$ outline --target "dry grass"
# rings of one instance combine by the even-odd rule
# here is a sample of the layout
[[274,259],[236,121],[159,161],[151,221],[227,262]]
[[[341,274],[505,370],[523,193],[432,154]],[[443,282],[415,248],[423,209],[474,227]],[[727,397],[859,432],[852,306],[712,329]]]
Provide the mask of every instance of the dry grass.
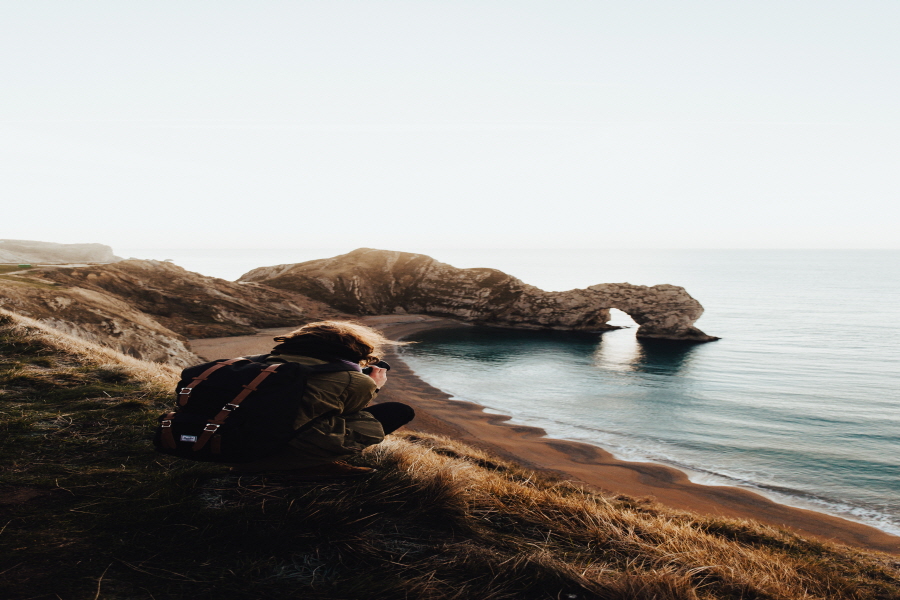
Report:
[[[125,369],[134,379],[148,384],[159,390],[170,391],[178,381],[179,370],[169,365],[146,361],[125,355],[113,349],[69,335],[36,320],[0,308],[0,326],[8,327],[8,338],[20,346],[20,351],[26,350],[28,346],[42,348],[44,352],[76,357],[79,362],[99,368]],[[15,348],[9,348],[7,352],[15,352]]]
[[300,484],[285,475],[233,476],[220,466],[173,460],[153,453],[148,440],[157,416],[170,401],[173,372],[64,335],[10,313],[0,313],[0,548],[0,598],[224,598],[395,599],[628,599],[785,598],[876,599],[900,598],[900,572],[895,558],[820,543],[753,522],[705,518],[624,497],[609,498],[542,477],[444,437],[396,434],[355,461],[380,469],[370,478],[342,483]]
[[448,439],[408,435],[388,440],[373,451],[375,462],[400,470],[419,485],[419,490],[456,513],[474,535],[494,542],[496,563],[507,570],[550,568],[576,589],[601,597],[716,598],[843,598],[896,597],[900,588],[896,559],[864,553],[804,539],[799,536],[749,521],[705,518],[623,498],[610,499],[584,491],[567,483],[553,483]]

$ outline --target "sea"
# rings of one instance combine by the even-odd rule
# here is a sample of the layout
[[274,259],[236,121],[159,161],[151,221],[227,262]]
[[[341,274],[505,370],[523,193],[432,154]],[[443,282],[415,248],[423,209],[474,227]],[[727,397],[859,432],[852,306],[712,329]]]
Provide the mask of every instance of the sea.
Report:
[[[706,308],[696,327],[721,339],[704,345],[636,340],[636,324],[624,313],[614,310],[612,323],[624,328],[595,334],[463,326],[420,332],[403,351],[404,359],[421,378],[458,399],[482,404],[488,411],[512,416],[512,422],[544,428],[549,436],[595,444],[624,460],[657,462],[683,470],[695,482],[707,485],[730,485],[750,489],[782,503],[836,515],[900,536],[900,250],[587,250],[427,249],[414,249],[457,267],[494,267],[551,292],[603,283],[670,284],[682,286]],[[232,280],[253,268],[335,256],[351,248],[286,250],[116,250],[119,255],[170,260],[190,270]]]

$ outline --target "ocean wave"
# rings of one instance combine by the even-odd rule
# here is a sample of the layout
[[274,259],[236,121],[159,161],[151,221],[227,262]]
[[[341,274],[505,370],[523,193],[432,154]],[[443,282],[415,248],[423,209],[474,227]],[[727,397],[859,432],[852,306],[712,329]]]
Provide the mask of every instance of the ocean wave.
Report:
[[[771,500],[788,506],[816,511],[873,527],[889,534],[900,536],[900,513],[860,503],[854,503],[814,492],[766,482],[754,478],[745,473],[737,473],[724,469],[711,468],[686,459],[671,448],[654,439],[641,439],[621,432],[585,425],[579,425],[523,414],[511,414],[506,410],[485,406],[485,413],[510,416],[510,424],[538,427],[547,432],[548,437],[585,443],[599,447],[611,453],[616,459],[631,462],[651,462],[677,469],[685,473],[690,481],[699,485],[736,487],[757,493]],[[451,400],[457,400],[482,404],[480,400],[451,396]]]

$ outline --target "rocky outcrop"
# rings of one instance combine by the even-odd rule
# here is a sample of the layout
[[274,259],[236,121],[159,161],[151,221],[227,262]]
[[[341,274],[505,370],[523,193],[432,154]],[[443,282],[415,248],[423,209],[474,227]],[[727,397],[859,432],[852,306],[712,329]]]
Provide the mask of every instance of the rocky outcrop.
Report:
[[42,278],[67,287],[94,290],[126,301],[134,308],[151,317],[169,329],[189,338],[203,338],[253,334],[257,328],[282,327],[317,319],[348,316],[323,304],[296,293],[253,283],[246,284],[232,282],[188,271],[172,263],[150,260],[126,260],[114,264],[75,268],[46,269],[39,272]]
[[123,260],[113,254],[112,248],[106,245],[94,243],[76,244],[63,244],[48,242],[2,239],[0,243],[0,263],[55,264],[88,263],[108,263]]
[[344,255],[302,263],[259,268],[242,276],[238,282],[264,284],[271,287],[296,292],[355,315],[369,315],[407,312],[456,317],[471,322],[506,326],[596,331],[608,329],[609,309],[616,308],[629,314],[640,326],[637,333],[638,337],[695,341],[710,341],[718,338],[707,335],[692,325],[703,313],[703,307],[681,287],[670,285],[640,286],[626,283],[604,284],[563,292],[546,292],[500,271],[486,268],[459,269],[420,254],[368,249],[359,249]]
[[215,337],[256,333],[257,328],[292,326],[327,318],[347,318],[345,314],[296,293],[256,284],[240,284],[193,273],[168,262],[130,260],[110,264],[85,267],[38,269],[15,275],[0,275],[0,307],[43,321],[70,334],[108,346],[135,357],[182,366],[200,361],[186,346],[188,338]]

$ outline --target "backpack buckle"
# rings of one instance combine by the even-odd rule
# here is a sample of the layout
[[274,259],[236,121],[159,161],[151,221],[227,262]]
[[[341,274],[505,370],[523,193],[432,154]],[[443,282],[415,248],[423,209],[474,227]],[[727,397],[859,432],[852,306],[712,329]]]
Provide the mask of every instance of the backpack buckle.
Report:
[[182,394],[189,394],[192,392],[193,388],[191,387],[185,387],[181,388],[179,393]]
[[161,427],[164,428],[168,428],[172,426],[172,420],[168,419],[161,421]]
[[216,432],[220,426],[221,425],[212,423],[208,423],[204,428],[203,432]]
[[237,404],[231,403],[227,403],[222,409],[230,412],[238,408],[240,406]]

